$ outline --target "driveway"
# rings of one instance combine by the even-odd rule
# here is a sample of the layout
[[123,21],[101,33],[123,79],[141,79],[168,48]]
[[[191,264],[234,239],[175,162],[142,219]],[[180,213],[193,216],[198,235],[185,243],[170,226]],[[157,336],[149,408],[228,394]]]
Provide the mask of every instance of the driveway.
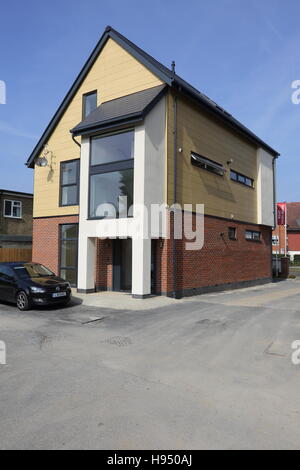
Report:
[[23,314],[10,305],[0,305],[0,340],[5,341],[7,348],[7,365],[0,367],[0,449],[199,449],[300,448],[300,367],[291,363],[291,343],[300,338],[300,280],[290,280],[284,282],[230,292],[204,295],[177,301],[170,298],[164,305],[138,302],[139,309],[96,307],[79,303],[64,309],[34,310]]

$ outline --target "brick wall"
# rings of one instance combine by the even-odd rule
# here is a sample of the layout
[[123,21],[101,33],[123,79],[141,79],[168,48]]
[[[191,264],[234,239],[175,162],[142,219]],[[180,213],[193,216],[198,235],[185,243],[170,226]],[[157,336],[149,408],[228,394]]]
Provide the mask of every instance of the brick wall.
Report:
[[59,224],[78,223],[78,216],[65,216],[63,217],[39,218],[33,220],[33,244],[32,261],[42,263],[54,272],[54,273],[59,274]]
[[96,265],[95,282],[97,290],[112,290],[113,284],[113,240],[107,239],[97,239],[96,252]]
[[[271,239],[272,231],[270,227],[252,225],[205,216],[204,241],[204,246],[201,250],[193,251],[187,251],[185,247],[185,239],[176,241],[177,264],[176,269],[176,277],[177,291],[185,291],[212,286],[260,280],[271,278]],[[172,240],[158,240],[157,245],[157,252],[156,287],[157,293],[169,293],[173,291],[173,269]],[[245,239],[245,229],[261,231],[261,242],[249,241]],[[237,233],[237,240],[229,240],[228,233],[228,227],[236,227]]]
[[[184,294],[205,287],[259,280],[271,278],[271,228],[267,227],[241,223],[205,216],[204,247],[197,251],[187,251],[185,247],[185,239],[176,241],[177,264],[176,273],[177,291]],[[78,223],[78,216],[69,216],[39,219],[34,219],[33,228],[33,261],[42,263],[58,274],[59,254],[59,225],[66,223]],[[154,240],[156,265],[155,278],[155,293],[171,294],[173,290],[173,244],[171,239]],[[111,290],[113,286],[113,240],[105,239],[98,239],[96,247],[96,265],[95,280],[96,288],[100,290]],[[261,242],[248,241],[245,238],[245,229],[261,230]],[[237,240],[229,240],[228,235],[228,227],[237,227]]]
[[279,245],[273,245],[273,252],[276,253],[283,254],[285,250],[285,227],[282,225],[278,226],[277,226],[273,232],[273,235],[279,237]]
[[300,231],[298,232],[294,231],[296,232],[288,232],[288,250],[291,251],[300,251]]

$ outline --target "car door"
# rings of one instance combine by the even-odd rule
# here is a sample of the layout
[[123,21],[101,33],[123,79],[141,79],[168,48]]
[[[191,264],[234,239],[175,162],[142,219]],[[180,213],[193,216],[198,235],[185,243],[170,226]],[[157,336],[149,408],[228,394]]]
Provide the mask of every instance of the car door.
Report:
[[1,300],[10,302],[15,300],[15,292],[16,282],[14,274],[12,270],[9,266],[0,266],[0,296]]

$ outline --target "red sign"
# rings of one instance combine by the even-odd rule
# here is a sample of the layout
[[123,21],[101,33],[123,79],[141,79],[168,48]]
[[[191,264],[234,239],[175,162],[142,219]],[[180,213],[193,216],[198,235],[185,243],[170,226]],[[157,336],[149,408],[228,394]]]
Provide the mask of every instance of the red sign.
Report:
[[286,223],[286,203],[278,203],[277,206],[277,225],[285,225]]

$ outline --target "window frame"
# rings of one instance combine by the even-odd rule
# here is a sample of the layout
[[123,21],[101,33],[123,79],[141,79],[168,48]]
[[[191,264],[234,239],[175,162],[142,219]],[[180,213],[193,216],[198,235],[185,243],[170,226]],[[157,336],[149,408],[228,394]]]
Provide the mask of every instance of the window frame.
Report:
[[[134,128],[126,128],[118,131],[100,134],[89,137],[89,177],[88,200],[88,220],[103,220],[109,217],[91,216],[91,180],[93,175],[115,172],[125,170],[133,170],[133,202],[134,200],[134,175],[135,147],[133,153],[133,158],[95,165],[92,165],[92,139],[102,138],[129,132],[133,132],[133,141],[134,139]],[[127,218],[131,218],[134,216],[127,214]],[[119,219],[119,217],[116,218]]]
[[[255,242],[261,242],[261,231],[249,229],[246,229],[245,232],[245,239],[246,241]],[[254,234],[259,234],[259,238],[258,239],[254,238]],[[251,238],[247,238],[246,234],[248,233],[251,233]]]
[[[230,169],[230,180],[234,182],[242,185],[248,188],[250,188],[254,189],[255,187],[254,183],[254,179],[241,173],[236,171],[237,170]],[[243,178],[246,180],[250,180],[251,184],[250,185],[245,182],[239,180],[239,177]],[[234,174],[236,175],[236,179],[235,180],[232,176],[232,174]]]
[[[94,90],[83,94],[82,97],[82,120],[85,120],[91,113],[87,115],[85,115],[86,105],[86,97],[87,97],[94,94],[96,95],[96,106],[95,110],[97,107],[98,99],[98,90]],[[90,112],[93,112],[94,110],[93,111]]]
[[226,169],[223,165],[193,151],[191,151],[191,164],[197,168],[199,168],[209,172],[218,176],[224,177],[225,174],[227,170]]
[[[73,223],[63,223],[59,224],[59,235],[58,239],[59,245],[59,251],[58,268],[59,276],[61,276],[61,271],[64,270],[75,270],[76,272],[76,284],[71,284],[71,287],[76,287],[78,284],[78,263],[79,241],[79,224],[80,223],[77,222]],[[76,248],[76,265],[71,267],[66,267],[61,265],[62,253],[62,242],[66,242],[64,241],[77,241]],[[62,236],[62,232],[63,226],[72,226],[74,225],[78,226],[77,227],[77,238],[63,238]]]
[[[230,226],[229,228],[228,226],[228,239],[231,240],[236,241],[237,239],[237,228],[235,227]],[[230,231],[233,230],[234,230],[234,236],[230,236]]]
[[[60,180],[59,199],[59,207],[72,207],[77,206],[79,205],[80,185],[80,158],[76,158],[76,159],[67,160],[63,161],[60,162]],[[76,162],[77,164],[77,168],[76,183],[68,184],[63,184],[62,182],[63,178],[63,174],[62,167],[63,164],[73,163]],[[77,188],[76,199],[77,203],[75,204],[63,204],[62,202],[63,188],[65,187],[69,187],[72,186],[76,186]]]
[[[20,201],[9,199],[4,199],[3,204],[3,215],[5,218],[22,219],[23,208],[23,204],[22,201]],[[16,203],[19,205],[16,207],[20,207],[20,216],[14,216],[13,213],[14,204]],[[5,210],[6,202],[11,202],[11,215],[6,215]]]

